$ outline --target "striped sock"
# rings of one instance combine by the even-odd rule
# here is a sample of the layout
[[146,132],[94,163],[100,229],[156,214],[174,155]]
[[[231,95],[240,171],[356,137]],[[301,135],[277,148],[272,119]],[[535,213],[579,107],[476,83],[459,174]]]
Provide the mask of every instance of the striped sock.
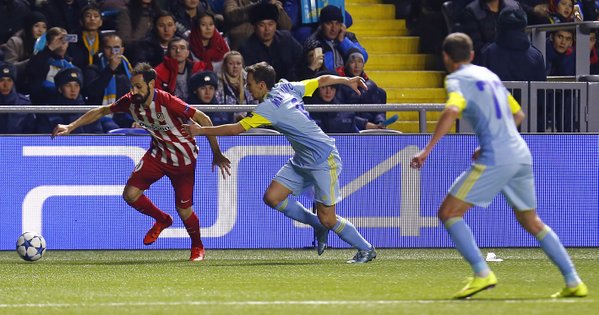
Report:
[[479,277],[485,277],[489,274],[490,270],[481,253],[475,241],[472,233],[469,227],[461,217],[455,217],[444,222],[444,225],[457,249],[470,265],[474,272]]
[[372,246],[369,242],[365,240],[352,223],[348,221],[344,218],[337,216],[337,222],[332,229],[341,239],[347,243],[360,250],[368,250],[372,248]]
[[575,287],[582,282],[578,275],[572,262],[566,250],[556,234],[549,226],[545,225],[543,229],[535,237],[539,242],[543,250],[554,264],[558,267],[563,276],[568,287]]
[[306,209],[302,204],[295,200],[291,200],[287,198],[279,204],[276,209],[281,212],[286,216],[292,219],[302,223],[307,224],[311,226],[316,229],[326,229],[320,222],[317,215]]

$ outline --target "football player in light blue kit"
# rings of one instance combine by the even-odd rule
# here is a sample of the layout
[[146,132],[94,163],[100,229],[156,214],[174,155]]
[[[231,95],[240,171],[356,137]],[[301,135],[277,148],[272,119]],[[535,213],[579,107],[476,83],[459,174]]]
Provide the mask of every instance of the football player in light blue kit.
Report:
[[[357,254],[347,263],[367,263],[376,257],[375,248],[361,236],[353,224],[335,213],[335,204],[341,200],[338,178],[342,168],[341,160],[335,145],[335,140],[326,135],[309,116],[304,107],[302,97],[311,95],[320,86],[340,84],[348,85],[359,94],[359,88],[367,89],[364,81],[359,77],[351,78],[327,75],[300,82],[290,82],[282,80],[275,85],[276,74],[274,69],[264,61],[248,67],[247,85],[253,97],[262,101],[251,114],[237,123],[204,128],[198,124],[185,125],[186,130],[192,135],[236,135],[252,128],[263,126],[272,126],[287,138],[295,152],[294,156],[281,168],[266,190],[263,199],[267,205],[282,212],[285,216],[313,227],[317,236],[319,256],[326,250],[329,229],[334,231],[343,240],[358,250]],[[314,186],[317,216],[297,201],[289,198],[290,193],[296,195]]]
[[463,33],[454,33],[447,36],[443,43],[443,57],[446,68],[451,74],[446,77],[446,85],[448,100],[431,139],[423,150],[413,157],[411,167],[420,169],[435,145],[449,131],[455,120],[460,115],[469,121],[478,138],[480,146],[475,151],[472,157],[474,161],[470,168],[459,176],[453,184],[438,211],[439,216],[461,255],[468,261],[474,272],[474,276],[465,287],[453,297],[458,299],[467,298],[483,290],[494,287],[498,280],[483,258],[470,229],[463,219],[463,215],[474,205],[487,207],[498,193],[502,193],[514,210],[518,222],[530,233],[535,236],[544,251],[559,269],[565,279],[566,287],[551,297],[585,297],[588,293],[587,287],[580,279],[570,258],[558,237],[549,226],[545,225],[537,215],[534,183],[530,151],[516,128],[525,117],[519,104],[504,87],[499,78],[488,69],[470,64],[474,56],[471,39]]

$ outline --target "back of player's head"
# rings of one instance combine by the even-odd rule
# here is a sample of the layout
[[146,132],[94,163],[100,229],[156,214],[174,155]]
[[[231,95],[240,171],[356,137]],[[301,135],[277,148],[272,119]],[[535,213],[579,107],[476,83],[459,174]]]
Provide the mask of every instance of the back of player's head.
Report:
[[473,51],[473,45],[472,41],[469,36],[463,33],[453,33],[448,35],[443,42],[442,49],[453,62],[466,62],[470,61],[471,52]]
[[260,62],[247,67],[246,70],[248,74],[252,74],[253,78],[256,83],[264,82],[269,90],[274,86],[276,78],[276,72],[272,66],[265,62]]
[[154,69],[147,63],[145,63],[141,62],[143,63],[138,63],[134,68],[131,73],[131,76],[142,75],[144,80],[144,82],[148,83],[156,78],[156,73]]

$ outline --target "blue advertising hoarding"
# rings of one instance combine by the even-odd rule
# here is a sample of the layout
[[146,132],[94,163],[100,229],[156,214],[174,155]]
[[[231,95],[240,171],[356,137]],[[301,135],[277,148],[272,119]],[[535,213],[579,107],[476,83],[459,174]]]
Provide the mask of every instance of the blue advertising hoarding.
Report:
[[[0,250],[13,250],[18,235],[24,231],[37,231],[43,234],[51,249],[141,249],[143,237],[153,220],[137,212],[122,200],[121,193],[128,176],[149,145],[150,139],[146,136],[81,136],[74,135],[53,140],[46,136],[0,136],[0,161],[4,171],[0,181],[3,192],[0,198]],[[425,145],[430,135],[390,135],[372,136],[344,135],[335,137],[343,162],[343,171],[340,178],[343,199],[337,206],[338,213],[352,221],[369,241],[378,247],[451,247],[452,243],[436,216],[436,210],[454,179],[471,164],[470,155],[478,143],[473,135],[449,135],[441,141],[421,171],[409,169],[410,158]],[[263,205],[262,196],[271,179],[293,152],[283,136],[239,136],[218,138],[222,150],[232,162],[232,176],[223,180],[219,173],[211,171],[211,153],[206,139],[198,138],[200,149],[193,206],[200,219],[202,237],[207,248],[300,248],[312,245],[313,229],[292,222],[277,211]],[[556,231],[566,246],[598,246],[599,200],[598,135],[526,135],[525,139],[532,150],[539,212],[542,219]],[[536,241],[519,227],[511,210],[503,198],[497,197],[487,209],[475,208],[465,216],[481,247],[521,247],[536,246]],[[163,178],[145,193],[159,207],[176,218],[173,226],[165,231],[152,248],[188,248],[190,241],[174,207],[174,194],[167,178]],[[297,197],[307,207],[311,208],[311,191]],[[331,232],[330,243],[332,247],[347,247]]]

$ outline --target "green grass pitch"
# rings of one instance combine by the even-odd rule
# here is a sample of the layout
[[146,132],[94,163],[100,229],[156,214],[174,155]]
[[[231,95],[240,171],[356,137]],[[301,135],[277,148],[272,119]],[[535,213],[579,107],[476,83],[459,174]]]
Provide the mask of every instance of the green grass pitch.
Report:
[[489,262],[499,279],[496,289],[485,291],[466,301],[454,301],[450,297],[464,285],[463,281],[472,272],[454,249],[379,249],[377,259],[365,265],[348,265],[344,262],[355,253],[351,250],[329,250],[319,258],[313,250],[207,250],[207,260],[201,262],[187,262],[188,251],[178,250],[112,251],[48,251],[43,259],[34,263],[23,262],[14,251],[0,251],[0,314],[299,314],[579,314],[599,314],[599,249],[568,249],[581,276],[590,289],[589,297],[576,299],[552,299],[547,296],[563,288],[562,276],[539,249],[483,249],[483,254],[493,250],[504,262]]

